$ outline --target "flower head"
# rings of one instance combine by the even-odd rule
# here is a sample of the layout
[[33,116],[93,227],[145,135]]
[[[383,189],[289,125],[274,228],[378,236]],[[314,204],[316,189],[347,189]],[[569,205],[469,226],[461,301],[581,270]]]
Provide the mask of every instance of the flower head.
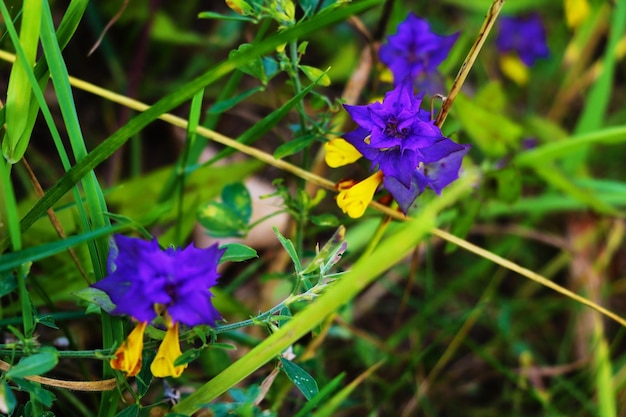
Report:
[[397,34],[388,37],[388,41],[379,48],[379,60],[389,67],[394,77],[394,83],[400,83],[407,76],[414,80],[435,73],[437,68],[446,58],[450,50],[458,37],[458,34],[444,36],[431,32],[429,24],[426,20],[417,17],[414,13],[410,13],[406,19],[398,25]]
[[[357,129],[344,135],[345,140],[349,143],[362,155],[371,162],[371,168],[380,170],[375,176],[380,173],[385,187],[397,201],[403,212],[407,212],[417,197],[428,187],[439,193],[446,186],[457,179],[463,156],[469,151],[469,145],[460,145],[445,137],[431,119],[429,113],[419,108],[422,100],[414,95],[410,79],[407,78],[386,95],[383,101],[364,106],[344,106],[358,125]],[[338,206],[352,217],[359,217],[364,211],[380,182],[380,177],[375,186],[366,187],[366,184],[374,184],[373,176],[351,188],[341,191],[337,199]],[[365,196],[370,197],[364,207]]]
[[[178,322],[190,326],[204,324],[213,326],[221,317],[211,302],[212,294],[209,289],[217,284],[218,275],[217,266],[225,250],[219,248],[215,245],[205,249],[196,248],[191,245],[184,249],[176,248],[161,249],[156,240],[150,241],[115,235],[108,261],[108,276],[93,285],[108,294],[111,300],[116,306],[111,314],[126,314],[134,318],[139,324],[116,353],[116,358],[111,361],[111,367],[126,372],[130,377],[138,372],[137,356],[140,360],[143,346],[142,339],[146,324],[161,314],[165,315],[168,332],[175,327],[176,331],[167,339],[170,343],[174,334],[178,340]],[[167,352],[174,352],[170,347]]]
[[523,63],[528,67],[533,66],[537,58],[545,58],[549,56],[549,51],[546,40],[546,36],[544,27],[539,14],[531,14],[525,17],[504,16],[500,18],[499,31],[496,41],[496,45],[499,51],[504,54],[508,54],[512,53],[517,54]]

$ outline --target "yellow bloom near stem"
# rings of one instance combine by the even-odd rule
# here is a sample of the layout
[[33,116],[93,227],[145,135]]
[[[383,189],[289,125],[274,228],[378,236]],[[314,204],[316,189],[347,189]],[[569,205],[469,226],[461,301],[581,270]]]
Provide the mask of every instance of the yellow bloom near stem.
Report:
[[564,6],[565,16],[568,27],[575,28],[579,26],[588,16],[590,12],[590,6],[588,0],[564,0]]
[[372,200],[376,190],[383,180],[383,175],[382,171],[379,171],[362,181],[346,189],[342,189],[341,183],[339,187],[340,191],[337,197],[337,204],[342,211],[352,218],[358,218],[363,215],[367,207]]
[[139,322],[115,353],[115,358],[110,360],[110,364],[111,368],[125,372],[129,376],[135,376],[141,369],[142,361],[143,339],[144,333],[148,322]]
[[325,143],[325,160],[328,166],[334,168],[346,165],[357,161],[362,155],[354,146],[345,140],[340,138],[337,138]]
[[526,84],[528,80],[528,69],[518,56],[514,54],[507,54],[500,57],[500,65],[502,70],[505,75],[519,85],[522,86]]
[[187,366],[187,364],[178,366],[174,366],[174,363],[177,358],[183,354],[180,349],[179,336],[179,327],[177,322],[172,326],[168,326],[165,336],[159,348],[155,358],[150,367],[151,371],[154,376],[163,378],[168,376],[179,377]]

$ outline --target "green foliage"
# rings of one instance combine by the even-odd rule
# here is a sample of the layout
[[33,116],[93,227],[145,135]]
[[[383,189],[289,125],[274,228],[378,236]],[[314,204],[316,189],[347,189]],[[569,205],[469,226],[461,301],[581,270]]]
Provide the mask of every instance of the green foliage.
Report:
[[281,356],[280,361],[283,371],[296,386],[305,397],[307,400],[311,400],[319,391],[318,386],[314,378],[309,373],[293,362]]
[[[0,413],[16,416],[188,416],[199,410],[215,416],[448,415],[479,416],[558,415],[616,417],[624,409],[623,338],[622,317],[626,190],[622,166],[625,140],[623,80],[626,1],[589,1],[589,10],[577,28],[568,25],[566,12],[584,14],[583,1],[549,4],[539,0],[507,2],[502,13],[516,17],[538,12],[545,24],[551,56],[530,67],[526,84],[508,79],[495,40],[501,25],[497,18],[490,34],[478,32],[501,2],[448,0],[417,7],[409,1],[355,0],[228,0],[224,2],[130,2],[121,7],[110,2],[27,2],[0,2],[3,24],[0,58],[8,61],[13,50],[18,60],[1,71],[7,90],[0,113],[3,157],[0,163],[0,319],[4,339],[0,345]],[[341,103],[362,105],[378,100],[392,87],[386,70],[375,54],[410,11],[428,20],[439,33],[462,33],[422,102],[423,109],[441,116],[441,103],[453,105],[443,131],[456,141],[473,145],[457,181],[437,195],[426,189],[406,218],[397,213],[385,190],[378,190],[367,218],[351,219],[340,213],[334,200],[339,180],[365,178],[369,166],[362,161],[333,171],[324,166],[324,144],[354,129]],[[109,365],[135,320],[109,315],[116,309],[108,295],[89,286],[117,268],[107,262],[114,233],[158,238],[163,247],[205,244],[208,234],[225,249],[211,301],[224,318],[213,326],[180,327],[180,354],[173,365],[189,365],[180,379],[155,379],[150,370],[169,318],[160,316],[146,328],[140,373],[130,378]],[[458,69],[472,67],[458,96],[448,90]],[[486,40],[474,61],[461,62],[476,39]],[[269,202],[269,211],[257,219],[257,207]],[[141,276],[141,259],[131,259]],[[86,51],[101,37],[89,59]]]
[[221,196],[221,202],[210,202],[199,207],[197,215],[198,221],[207,229],[208,233],[215,237],[245,236],[250,228],[249,223],[252,212],[252,203],[249,191],[243,183],[233,183],[224,187]]

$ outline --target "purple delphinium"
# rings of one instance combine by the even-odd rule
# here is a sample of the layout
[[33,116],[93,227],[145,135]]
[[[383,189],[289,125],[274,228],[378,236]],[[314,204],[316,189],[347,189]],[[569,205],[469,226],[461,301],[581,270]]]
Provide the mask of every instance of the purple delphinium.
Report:
[[216,266],[226,249],[219,249],[217,244],[205,249],[196,248],[191,245],[185,248],[169,248],[162,250],[156,240],[148,241],[115,234],[108,261],[108,276],[92,286],[107,293],[116,307],[112,313],[129,315],[141,322],[149,322],[157,316],[157,311],[166,311],[173,321],[192,326],[203,324],[214,325],[221,317],[211,302],[212,295],[208,288],[215,286],[219,277]]
[[516,53],[525,65],[529,67],[533,65],[538,58],[545,58],[549,56],[549,51],[546,40],[546,36],[544,26],[539,15],[535,13],[523,17],[515,16],[504,16],[500,18],[498,35],[496,39],[496,46],[501,53]]
[[418,17],[414,13],[410,13],[404,21],[398,25],[397,33],[388,37],[387,43],[380,47],[378,55],[381,62],[388,66],[394,77],[394,84],[401,83],[408,75],[413,81],[436,73],[436,69],[446,58],[450,50],[458,37],[459,33],[447,36],[438,35],[432,32],[427,21]]
[[363,156],[371,161],[372,170],[377,167],[383,172],[383,183],[405,213],[427,186],[439,193],[447,185],[457,178],[463,156],[469,151],[469,145],[460,145],[445,137],[431,119],[429,113],[420,109],[421,98],[414,96],[411,79],[407,77],[391,91],[386,94],[383,101],[364,106],[343,105],[358,125],[357,129],[344,135],[344,139],[353,145]]

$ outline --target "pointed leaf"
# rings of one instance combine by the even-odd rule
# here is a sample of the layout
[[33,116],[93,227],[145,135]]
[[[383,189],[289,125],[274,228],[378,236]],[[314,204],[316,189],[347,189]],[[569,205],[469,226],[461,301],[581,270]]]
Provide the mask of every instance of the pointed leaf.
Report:
[[308,401],[315,396],[319,391],[318,386],[314,378],[302,368],[291,361],[290,361],[282,357],[280,359],[282,365],[282,369],[289,378],[303,394]]
[[6,373],[9,378],[22,378],[28,376],[44,374],[54,368],[58,363],[58,352],[52,348],[46,348],[40,352],[23,358]]
[[220,260],[220,264],[228,261],[233,262],[239,262],[248,260],[259,256],[256,250],[250,247],[243,244],[237,243],[229,243],[220,246],[221,249],[226,248],[226,251]]

